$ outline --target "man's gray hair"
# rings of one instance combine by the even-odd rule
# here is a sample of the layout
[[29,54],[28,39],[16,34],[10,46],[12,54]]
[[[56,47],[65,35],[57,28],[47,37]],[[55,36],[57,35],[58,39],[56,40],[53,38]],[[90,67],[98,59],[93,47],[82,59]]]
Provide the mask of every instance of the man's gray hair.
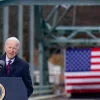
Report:
[[9,40],[16,40],[18,43],[19,47],[18,48],[20,47],[20,41],[15,37],[9,37],[5,42],[5,46],[6,44]]

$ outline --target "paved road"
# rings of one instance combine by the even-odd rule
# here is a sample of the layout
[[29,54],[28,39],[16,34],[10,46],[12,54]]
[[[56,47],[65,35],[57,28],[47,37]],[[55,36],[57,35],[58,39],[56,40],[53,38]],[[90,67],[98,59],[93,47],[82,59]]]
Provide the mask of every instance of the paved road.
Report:
[[52,98],[46,100],[69,100],[65,97],[58,97],[56,98]]
[[34,97],[29,98],[29,100],[100,100],[100,93],[94,93],[92,94],[79,94],[75,95],[77,94],[71,96],[70,98],[69,98],[65,96],[60,96],[60,97],[52,95],[48,96],[42,96],[34,98]]
[[100,100],[100,98],[73,98],[61,97],[56,97],[58,98],[54,98],[46,99],[47,100]]
[[72,99],[60,98],[54,98],[52,99],[46,99],[49,100],[100,100],[100,99]]
[[49,100],[100,100],[100,93],[94,93],[92,94],[79,94],[75,95],[77,94],[70,96],[72,97],[68,98],[66,96],[54,98],[46,99]]

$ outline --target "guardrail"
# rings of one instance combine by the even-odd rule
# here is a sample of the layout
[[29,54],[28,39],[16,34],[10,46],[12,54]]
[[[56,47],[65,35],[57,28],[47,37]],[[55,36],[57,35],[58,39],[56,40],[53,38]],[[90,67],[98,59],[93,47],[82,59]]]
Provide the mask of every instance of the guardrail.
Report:
[[32,96],[36,96],[49,94],[53,94],[54,92],[53,85],[47,85],[45,86],[41,86],[43,87],[38,86],[34,86],[34,91],[32,95]]
[[45,86],[41,86],[43,87],[38,86],[34,86],[34,91],[32,95],[31,94],[30,98],[27,99],[30,100],[46,100],[51,98],[55,98],[60,96],[64,96],[65,94],[65,92],[61,92],[60,94],[55,93],[55,92],[58,88],[55,87],[55,85],[47,85]]

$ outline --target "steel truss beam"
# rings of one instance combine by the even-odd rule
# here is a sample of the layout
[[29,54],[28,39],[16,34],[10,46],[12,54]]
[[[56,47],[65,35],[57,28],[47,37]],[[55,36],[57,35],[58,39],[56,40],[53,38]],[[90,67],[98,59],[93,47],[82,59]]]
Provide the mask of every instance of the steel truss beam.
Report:
[[61,4],[70,5],[100,5],[100,0],[1,0],[0,2],[0,6],[5,5],[5,6],[12,5],[16,5],[20,4],[27,5],[63,5]]
[[[40,55],[39,59],[41,71],[40,75],[41,77],[41,81],[40,85],[42,86],[44,84],[48,84],[48,73],[47,62],[48,48],[48,44],[51,45],[55,43],[60,44],[62,47],[62,43],[64,44],[72,43],[70,44],[84,43],[100,43],[100,38],[97,37],[91,32],[96,31],[99,33],[100,29],[100,27],[72,27],[74,26],[68,27],[64,27],[58,26],[58,23],[60,23],[69,10],[71,9],[73,5],[85,5],[89,6],[92,5],[92,6],[96,5],[100,5],[100,0],[3,0],[1,1],[0,2],[0,6],[4,6],[19,5],[37,5],[35,13],[36,19],[37,26],[36,24],[36,26],[38,35],[39,43],[39,49]],[[58,10],[56,7],[54,10],[55,12],[53,20],[53,24],[51,25],[49,24],[48,20],[43,19],[42,12],[42,7],[39,7],[44,5],[54,5],[58,6]],[[92,38],[90,39],[84,39],[86,38],[77,39],[73,38],[75,35],[79,33],[80,32],[85,32]],[[58,21],[56,24],[57,19],[56,19],[58,15],[57,12],[59,10],[59,6],[57,5],[63,6],[61,5],[65,5],[65,11]],[[68,37],[63,37],[63,35],[67,33],[67,35],[70,30],[71,32]],[[59,36],[61,37],[63,38],[59,38]],[[54,34],[57,33],[57,35]],[[63,45],[65,46],[67,45]]]
[[[100,26],[66,26],[59,24],[61,25],[57,24],[62,21],[66,14],[67,16],[68,12],[70,12],[71,9],[73,9],[73,6],[67,6],[62,5],[59,7],[58,5],[58,8],[62,7],[66,8],[61,17],[57,17],[57,14],[56,17],[57,19],[54,20],[55,17],[54,17],[56,13],[54,15],[52,12],[52,15],[50,14],[51,15],[47,18],[48,19],[44,19],[45,26],[44,31],[45,38],[44,41],[48,40],[48,42],[44,42],[45,44],[45,45],[49,46],[50,43],[53,43],[51,44],[55,43],[60,44],[58,43],[69,44],[69,42],[71,46],[72,45],[76,43],[77,44],[82,44],[80,43],[88,44],[92,43],[91,44],[95,43],[98,45],[95,45],[95,46],[99,45],[97,44],[100,43]],[[78,35],[80,35],[81,34],[85,34],[89,37],[85,38],[87,37],[74,38]],[[48,18],[51,18],[49,17],[52,16],[52,18],[52,20],[56,23],[51,24],[53,23],[49,23],[49,19]],[[56,6],[53,10],[55,13],[55,11],[59,12],[59,8],[58,10]],[[51,20],[50,22],[52,22]]]

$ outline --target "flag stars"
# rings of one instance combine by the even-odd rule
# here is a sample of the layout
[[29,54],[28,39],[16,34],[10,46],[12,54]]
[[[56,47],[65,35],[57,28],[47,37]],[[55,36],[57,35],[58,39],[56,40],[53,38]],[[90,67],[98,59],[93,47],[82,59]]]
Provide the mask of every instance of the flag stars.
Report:
[[75,49],[71,49],[66,53],[67,55],[66,60],[67,58],[66,62],[66,66],[67,66],[66,70],[69,71],[76,71],[74,72],[79,71],[85,71],[90,70],[90,67],[87,66],[90,66],[90,50],[86,49],[87,50],[81,49],[77,49],[73,50]]

